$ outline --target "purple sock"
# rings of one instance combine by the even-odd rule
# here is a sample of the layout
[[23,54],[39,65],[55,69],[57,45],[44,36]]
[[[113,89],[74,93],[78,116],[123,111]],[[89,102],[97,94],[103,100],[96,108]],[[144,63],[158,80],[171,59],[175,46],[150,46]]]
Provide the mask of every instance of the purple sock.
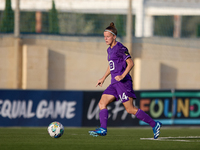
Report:
[[147,123],[153,128],[155,126],[155,122],[150,116],[140,109],[139,108],[135,116],[139,119]]
[[108,110],[107,109],[104,109],[100,110],[100,111],[99,115],[101,127],[107,129],[107,125],[108,115]]

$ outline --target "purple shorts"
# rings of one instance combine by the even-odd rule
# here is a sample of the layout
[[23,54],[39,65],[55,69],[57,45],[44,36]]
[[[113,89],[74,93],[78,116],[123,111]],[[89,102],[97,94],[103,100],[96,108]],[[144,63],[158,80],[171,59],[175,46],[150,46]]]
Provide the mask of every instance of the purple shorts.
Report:
[[112,84],[111,83],[103,93],[104,94],[112,95],[115,96],[116,100],[120,100],[123,103],[129,100],[129,96],[130,97],[134,99],[136,98],[133,88],[132,81],[130,80],[125,80],[127,81],[122,81]]

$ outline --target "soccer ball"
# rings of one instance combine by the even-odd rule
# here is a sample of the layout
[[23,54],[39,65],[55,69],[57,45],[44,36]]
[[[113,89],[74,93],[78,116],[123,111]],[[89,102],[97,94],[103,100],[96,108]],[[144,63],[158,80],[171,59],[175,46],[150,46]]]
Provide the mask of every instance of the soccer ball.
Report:
[[64,132],[64,128],[62,124],[58,122],[53,122],[48,126],[48,130],[47,128],[49,135],[53,138],[58,138],[62,136]]

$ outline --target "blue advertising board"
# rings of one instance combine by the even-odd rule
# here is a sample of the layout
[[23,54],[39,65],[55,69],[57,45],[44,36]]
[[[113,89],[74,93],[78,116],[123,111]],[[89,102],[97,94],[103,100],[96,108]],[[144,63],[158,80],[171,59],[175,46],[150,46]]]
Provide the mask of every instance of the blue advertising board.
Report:
[[0,90],[0,126],[45,126],[49,125],[53,121],[57,121],[61,122],[65,126],[81,126],[82,122],[82,102],[83,92],[79,91],[60,91],[38,90]]
[[[98,103],[101,97],[102,91],[68,91],[34,90],[0,90],[0,127],[9,126],[47,126],[54,121],[59,121],[65,126],[81,127],[82,126],[100,126],[99,117],[99,111]],[[134,102],[134,105],[144,111],[155,120],[160,121],[165,125],[200,125],[200,90],[177,90],[173,91],[169,90],[142,90],[140,91],[135,91],[137,98]],[[108,126],[136,126],[147,125],[146,123],[138,119],[133,115],[127,113],[123,105],[120,101],[116,101],[108,105],[109,118],[108,121]]]

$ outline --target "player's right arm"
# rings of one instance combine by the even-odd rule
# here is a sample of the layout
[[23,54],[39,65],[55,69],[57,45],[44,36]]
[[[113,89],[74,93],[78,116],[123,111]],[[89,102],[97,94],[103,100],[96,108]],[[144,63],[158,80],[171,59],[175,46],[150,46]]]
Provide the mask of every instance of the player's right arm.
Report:
[[101,79],[99,79],[96,85],[97,88],[98,85],[102,87],[102,85],[107,77],[110,75],[110,66],[108,66],[108,67],[105,74],[104,75]]

